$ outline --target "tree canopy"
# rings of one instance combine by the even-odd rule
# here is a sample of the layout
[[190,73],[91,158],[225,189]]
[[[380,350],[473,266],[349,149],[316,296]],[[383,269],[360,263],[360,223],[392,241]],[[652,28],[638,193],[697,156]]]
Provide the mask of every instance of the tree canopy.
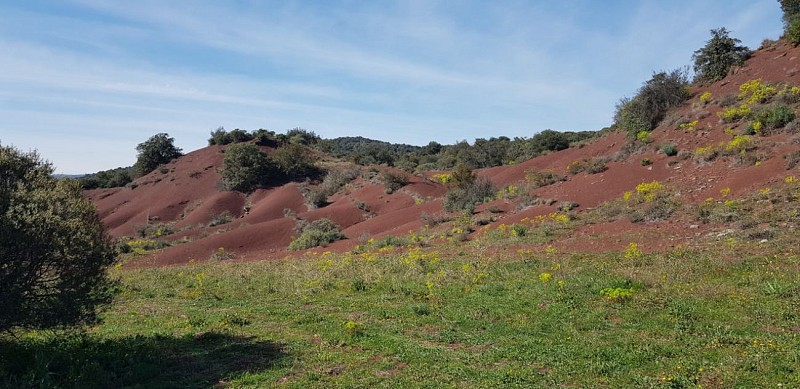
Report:
[[160,165],[165,164],[182,155],[182,150],[174,145],[174,139],[170,137],[167,133],[160,133],[151,137],[144,142],[137,145],[136,149],[138,153],[136,162],[134,168],[136,176],[142,176],[147,174],[154,170]]
[[740,45],[740,40],[729,36],[729,32],[725,27],[711,30],[712,37],[703,48],[698,49],[693,55],[695,76],[696,80],[711,81],[716,81],[725,77],[733,66],[741,65],[750,56],[751,52],[749,48]]
[[53,169],[49,163],[42,161],[35,152],[23,153],[13,148],[0,146],[0,250],[0,331],[22,328],[43,329],[90,323],[97,319],[96,309],[111,300],[114,283],[107,277],[106,268],[114,263],[116,253],[97,216],[93,204],[82,196],[80,184],[73,180],[58,180],[52,177]]

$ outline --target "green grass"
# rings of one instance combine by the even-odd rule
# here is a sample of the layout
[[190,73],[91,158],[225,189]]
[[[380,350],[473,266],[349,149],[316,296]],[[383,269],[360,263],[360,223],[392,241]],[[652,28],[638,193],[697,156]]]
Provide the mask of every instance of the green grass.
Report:
[[[104,322],[80,334],[30,332],[0,343],[0,381],[8,387],[270,387],[554,387],[768,387],[800,385],[800,310],[800,257],[789,248],[797,245],[789,234],[766,247],[730,242],[711,243],[704,249],[627,257],[622,253],[598,256],[503,251],[503,245],[490,240],[424,250],[376,251],[347,255],[317,255],[299,260],[239,264],[213,263],[156,269],[117,270],[122,282],[122,294],[104,315]],[[608,288],[632,291],[623,299],[609,299],[600,291]]]

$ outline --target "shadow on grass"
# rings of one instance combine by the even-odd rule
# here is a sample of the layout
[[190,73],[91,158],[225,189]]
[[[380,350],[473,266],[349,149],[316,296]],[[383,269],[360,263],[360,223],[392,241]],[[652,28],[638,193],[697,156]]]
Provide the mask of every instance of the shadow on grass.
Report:
[[108,388],[112,387],[175,388],[222,386],[231,379],[245,373],[253,373],[275,368],[286,357],[280,345],[269,342],[258,341],[251,338],[211,332],[200,335],[177,338],[161,335],[128,337],[119,339],[98,339],[89,335],[70,335],[56,336],[41,340],[18,340],[0,339],[0,387]]

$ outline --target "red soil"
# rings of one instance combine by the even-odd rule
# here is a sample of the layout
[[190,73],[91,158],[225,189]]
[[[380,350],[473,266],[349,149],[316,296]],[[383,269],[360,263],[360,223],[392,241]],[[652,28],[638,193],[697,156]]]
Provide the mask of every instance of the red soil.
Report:
[[[330,245],[326,250],[343,251],[351,249],[360,238],[404,235],[423,228],[422,215],[439,213],[446,186],[423,177],[408,175],[409,184],[389,195],[382,184],[359,179],[328,199],[330,204],[318,209],[308,210],[298,184],[291,183],[275,188],[257,191],[247,196],[216,189],[223,155],[220,146],[211,146],[188,154],[136,181],[131,187],[90,191],[86,195],[95,202],[100,216],[113,237],[133,235],[137,226],[150,222],[172,223],[181,231],[168,239],[186,238],[192,241],[173,246],[136,263],[143,265],[163,265],[183,263],[191,259],[206,260],[221,248],[243,260],[283,257],[292,254],[286,249],[295,234],[295,218],[310,220],[329,218],[341,226],[347,239]],[[715,100],[738,92],[738,85],[759,77],[766,82],[786,82],[800,85],[800,49],[781,43],[773,48],[757,51],[747,64],[722,81],[694,88],[695,97],[669,116],[699,120],[695,131],[686,132],[668,118],[652,134],[654,142],[626,158],[614,162],[614,158],[627,143],[624,134],[611,133],[584,146],[551,153],[515,165],[483,169],[478,174],[488,178],[499,188],[509,185],[526,187],[526,173],[532,170],[547,170],[569,176],[566,181],[534,190],[530,193],[540,198],[557,200],[553,206],[534,206],[518,210],[518,200],[497,200],[477,207],[478,213],[487,214],[490,208],[497,219],[487,229],[554,212],[560,202],[569,201],[579,204],[578,211],[596,207],[635,188],[637,184],[657,180],[679,193],[684,203],[699,203],[710,197],[721,198],[720,191],[728,187],[731,197],[748,194],[781,181],[789,174],[783,155],[800,150],[800,146],[784,134],[756,138],[758,150],[766,159],[757,166],[733,166],[733,157],[721,157],[710,163],[665,156],[657,150],[662,143],[671,142],[680,150],[690,151],[730,140],[717,116],[721,108],[715,103],[700,105],[697,95],[709,91]],[[693,226],[687,221],[634,224],[617,221],[586,226],[553,245],[559,251],[593,252],[622,250],[631,241],[646,242],[646,250],[661,249],[688,244],[709,231],[707,226]],[[569,175],[565,168],[575,160],[609,157],[608,170],[601,173]],[[235,218],[231,223],[211,228],[209,222],[224,211]],[[642,158],[650,158],[651,166],[641,166]]]

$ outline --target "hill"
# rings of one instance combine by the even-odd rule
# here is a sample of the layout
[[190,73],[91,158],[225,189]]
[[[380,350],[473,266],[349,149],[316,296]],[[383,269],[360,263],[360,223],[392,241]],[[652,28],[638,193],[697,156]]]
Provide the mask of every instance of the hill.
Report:
[[[619,216],[594,221],[591,211],[607,207],[644,183],[658,182],[687,210],[709,200],[722,201],[748,195],[782,182],[792,172],[787,172],[787,160],[794,161],[799,151],[796,123],[792,122],[780,128],[753,132],[751,118],[723,119],[743,102],[746,87],[767,89],[769,94],[752,109],[762,112],[779,104],[797,110],[796,85],[800,84],[800,49],[784,43],[774,43],[755,52],[745,64],[720,81],[692,87],[691,96],[681,107],[670,111],[668,117],[644,139],[632,140],[621,131],[606,131],[598,138],[514,164],[476,170],[477,175],[489,179],[499,193],[496,199],[479,205],[465,222],[459,212],[447,213],[441,207],[449,187],[440,180],[447,171],[424,171],[414,174],[386,166],[358,167],[320,154],[330,172],[352,171],[357,177],[328,197],[318,209],[309,199],[323,185],[321,181],[295,182],[246,194],[218,189],[225,145],[214,145],[190,153],[124,187],[88,191],[110,233],[116,237],[136,236],[158,241],[159,250],[137,250],[136,264],[174,264],[206,260],[223,250],[228,257],[244,260],[276,258],[295,254],[287,249],[305,223],[326,217],[340,226],[345,238],[324,249],[345,252],[372,239],[400,238],[426,231],[432,241],[453,238],[452,230],[461,229],[460,239],[470,239],[491,231],[561,213],[572,219],[585,221],[566,235],[539,243],[576,251],[617,251],[631,239],[620,240],[619,235],[633,235],[650,242],[651,250],[689,243],[701,233],[729,228],[723,223],[701,223],[687,211],[663,218],[644,217],[645,221]],[[357,137],[331,140],[322,148],[342,157],[362,147],[387,146],[402,153],[420,151],[416,146],[396,145]],[[389,191],[382,171],[400,176],[400,186]],[[543,177],[555,178],[551,182],[540,182]]]

